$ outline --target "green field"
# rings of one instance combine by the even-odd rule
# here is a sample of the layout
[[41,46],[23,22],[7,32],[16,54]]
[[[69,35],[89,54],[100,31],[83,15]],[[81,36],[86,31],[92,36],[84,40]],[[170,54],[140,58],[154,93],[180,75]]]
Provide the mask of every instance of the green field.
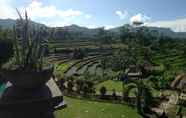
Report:
[[[104,86],[105,87],[107,88],[107,94],[111,94],[110,95],[112,94],[112,90],[115,89],[115,91],[121,93],[123,91],[122,82],[123,81],[106,80],[108,81],[105,81],[101,83],[100,83],[95,86],[97,94],[99,94],[99,92],[100,88]],[[160,94],[160,92],[159,91],[152,88],[152,93],[154,97],[158,97]],[[133,94],[134,90],[130,95],[130,96],[134,96],[134,92]]]
[[102,86],[103,88],[103,86],[107,88],[108,91],[112,91],[114,89],[118,92],[122,92],[123,88],[122,90],[122,82],[120,81],[106,80],[108,81],[105,81],[101,83],[96,85],[96,90],[99,91]]
[[55,113],[56,117],[57,118],[141,118],[141,117],[137,112],[136,110],[128,106],[124,105],[117,104],[105,103],[97,102],[82,100],[74,99],[67,97],[64,98],[67,103],[68,107],[64,109]]

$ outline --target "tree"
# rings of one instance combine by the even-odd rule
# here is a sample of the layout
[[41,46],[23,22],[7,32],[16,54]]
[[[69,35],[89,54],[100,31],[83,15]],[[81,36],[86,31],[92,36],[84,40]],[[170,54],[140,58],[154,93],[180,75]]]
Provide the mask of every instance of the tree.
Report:
[[[131,65],[136,65],[137,59],[136,61],[135,52],[134,53],[133,48],[130,46],[126,49],[120,50],[114,54],[112,58],[109,60],[112,62],[110,62],[112,70],[116,72],[119,72],[119,75],[116,75],[120,78],[122,78],[128,74],[126,71],[129,67]],[[123,95],[124,97],[124,93],[125,87],[124,86],[125,84],[123,80],[122,79],[123,83],[122,85],[123,91]]]
[[101,98],[105,98],[106,93],[107,91],[106,86],[105,88],[104,86],[100,88],[100,90]]
[[80,92],[84,89],[83,88],[84,81],[80,79],[76,80],[76,86],[77,84],[76,88],[78,93],[82,93]]
[[111,90],[113,91],[112,94],[113,99],[116,100],[117,100],[116,90],[115,89]]
[[[103,44],[108,44],[109,46],[112,42],[112,33],[108,31],[105,30],[103,26],[102,28],[99,28],[98,31],[97,36],[99,40],[100,44],[99,42],[99,47],[101,48]],[[112,47],[112,46],[111,45],[111,47]]]
[[145,112],[149,110],[149,106],[151,105],[153,97],[152,94],[150,87],[147,86],[143,81],[139,80],[140,81],[129,81],[127,85],[129,85],[126,88],[125,92],[125,100],[129,100],[127,99],[126,98],[128,98],[128,96],[131,90],[136,89],[136,103],[137,109],[140,114],[147,113]]
[[64,80],[66,79],[60,79],[59,82],[59,86],[62,91],[65,89],[65,85],[64,85],[66,81]]
[[11,40],[9,39],[6,38],[8,37],[1,36],[0,39],[0,69],[2,65],[2,64],[6,62],[12,57],[14,52],[13,48],[13,44]]
[[88,89],[88,93],[95,93],[94,82],[90,81],[86,81],[86,82]]
[[120,39],[122,43],[127,44],[131,41],[129,40],[132,39],[132,35],[129,29],[130,26],[128,25],[126,25],[122,27],[121,30]]
[[87,89],[89,89],[87,83],[84,82],[83,86],[83,90],[82,88],[84,96],[86,96],[88,94],[89,90]]
[[101,60],[102,73],[103,78],[104,78],[106,67],[107,69],[107,57],[105,57],[102,59]]
[[73,58],[76,59],[83,59],[85,55],[84,51],[81,49],[75,49],[73,53]]
[[122,49],[124,50],[120,50],[114,53],[113,57],[110,59],[111,63],[110,61],[112,67],[111,67],[113,71],[122,71],[124,73],[127,68],[129,68],[130,65],[134,65],[136,64],[136,60],[135,56],[131,50],[129,49]]
[[67,84],[67,86],[68,92],[72,92],[73,90],[74,84],[72,80],[69,80]]

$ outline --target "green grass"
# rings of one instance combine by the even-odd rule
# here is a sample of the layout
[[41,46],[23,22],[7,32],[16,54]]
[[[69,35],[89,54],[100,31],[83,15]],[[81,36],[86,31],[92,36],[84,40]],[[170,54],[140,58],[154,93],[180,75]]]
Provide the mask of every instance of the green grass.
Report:
[[101,83],[96,85],[96,90],[99,91],[101,87],[105,86],[106,87],[108,91],[112,91],[114,89],[118,92],[122,92],[122,82],[120,81],[109,80],[105,81]]
[[138,114],[137,113],[136,109],[130,107],[125,105],[116,104],[106,103],[96,102],[84,100],[73,99],[68,97],[64,97],[65,101],[66,101],[68,106],[64,109],[60,111],[55,112],[55,114],[56,118],[143,118]]
[[68,63],[64,63],[60,65],[57,67],[57,70],[63,72],[67,70],[70,66],[70,64]]
[[[112,94],[112,90],[115,89],[116,91],[121,93],[123,90],[122,86],[122,82],[120,81],[108,80],[103,82],[99,84],[98,84],[94,87],[96,87],[96,91],[99,95],[99,91],[102,86],[105,86],[107,89],[107,94]],[[159,91],[152,88],[152,93],[154,97],[158,97],[160,94],[160,92]],[[135,96],[135,92],[134,94],[135,91],[133,91],[128,95],[134,97]]]

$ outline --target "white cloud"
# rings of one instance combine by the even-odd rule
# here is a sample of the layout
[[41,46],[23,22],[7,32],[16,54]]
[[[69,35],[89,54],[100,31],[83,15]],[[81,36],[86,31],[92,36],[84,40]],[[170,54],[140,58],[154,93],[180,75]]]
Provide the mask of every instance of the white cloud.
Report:
[[88,14],[86,14],[85,17],[87,19],[91,19],[92,17],[92,15]]
[[97,25],[88,25],[85,27],[92,29],[103,27],[107,30],[110,29],[115,28],[117,26],[111,25],[103,25],[105,26]]
[[87,25],[86,27],[91,29],[98,28],[100,26],[94,25]]
[[13,0],[0,0],[0,18],[3,19],[11,18],[12,19],[16,19],[17,17],[17,15],[15,9],[12,7],[11,2]]
[[40,23],[45,24],[50,27],[55,27],[68,26],[74,24],[72,23],[71,23],[68,21],[52,20],[48,21],[50,22],[42,20]]
[[118,11],[115,12],[116,16],[117,14],[121,20],[125,19],[127,17],[128,13],[129,12],[125,11],[123,12],[118,10]]
[[111,29],[117,27],[113,25],[107,25],[106,24],[105,29]]
[[51,4],[47,5],[44,4],[40,1],[35,1],[37,0],[33,1],[29,4],[23,7],[23,6],[18,9],[22,12],[20,13],[24,13],[25,10],[25,8],[28,13],[29,18],[32,18],[30,19],[47,25],[53,27],[61,26],[65,26],[73,24],[78,24],[80,20],[81,19],[83,18],[88,20],[89,19],[93,16],[92,15],[82,12],[82,11],[70,9],[64,10],[58,8],[54,5]]
[[186,18],[182,18],[184,19],[180,19],[169,21],[163,21],[149,22],[144,25],[148,26],[161,27],[171,28],[173,31],[180,32],[186,32]]
[[140,13],[139,13],[136,15],[131,17],[130,20],[131,23],[136,22],[146,22],[150,20],[151,18],[147,16]]
[[66,10],[63,11],[63,10],[58,9],[53,5],[44,6],[42,2],[36,1],[32,1],[32,3],[25,7],[26,8],[22,7],[20,8],[22,12],[26,9],[29,15],[30,18],[31,16],[31,19],[44,18],[58,17],[59,18],[73,17],[77,17],[83,15],[83,12],[75,10],[70,9]]

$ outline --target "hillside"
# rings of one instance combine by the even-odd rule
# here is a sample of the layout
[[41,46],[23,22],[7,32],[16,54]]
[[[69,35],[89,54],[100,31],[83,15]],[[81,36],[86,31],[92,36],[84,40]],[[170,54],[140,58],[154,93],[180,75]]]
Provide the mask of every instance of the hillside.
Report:
[[[84,27],[79,26],[77,25],[73,25],[61,27],[48,27],[42,24],[38,23],[32,21],[31,24],[36,26],[39,27],[45,27],[42,29],[45,29],[47,34],[45,36],[47,37],[51,35],[52,33],[52,38],[58,40],[58,41],[63,40],[69,39],[74,40],[79,40],[77,39],[86,40],[94,40],[97,35],[99,31],[99,28],[91,29]],[[164,36],[168,36],[174,38],[186,38],[186,32],[175,32],[168,28],[150,27],[147,28],[153,33],[163,34]],[[11,29],[15,23],[17,21],[10,19],[0,19],[0,27],[2,27],[4,29]],[[107,32],[112,33],[115,38],[117,39],[119,36],[121,32],[121,29],[123,26],[119,27],[118,27],[107,30]],[[124,27],[130,27],[131,30],[136,30],[136,27],[133,27],[129,25],[124,25]],[[158,34],[153,34],[156,35]]]

